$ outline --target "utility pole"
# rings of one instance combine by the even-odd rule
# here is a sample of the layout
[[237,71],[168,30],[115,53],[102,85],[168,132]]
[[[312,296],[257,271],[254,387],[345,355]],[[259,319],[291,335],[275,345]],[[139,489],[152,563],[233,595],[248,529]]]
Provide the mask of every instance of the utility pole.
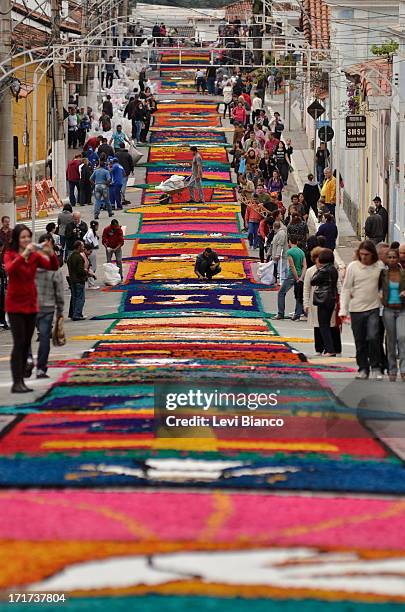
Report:
[[[64,120],[63,99],[63,76],[61,63],[56,57],[53,69],[54,95],[54,140],[52,150],[52,160],[54,167],[54,186],[62,199],[66,197],[66,181],[65,177],[66,169],[66,150]],[[60,22],[61,0],[51,0],[52,34],[52,41],[54,45],[60,43]]]
[[[342,213],[342,193],[340,184],[341,164],[341,115],[340,117],[341,109],[340,110],[341,102],[341,91],[340,89],[342,80],[341,77],[340,66],[338,65],[335,80],[336,85],[334,99],[334,111],[331,116],[331,123],[333,126],[333,114],[335,115],[335,158],[336,180],[336,223],[338,230],[338,240],[341,233]],[[332,77],[331,79],[331,92],[332,90]],[[332,146],[330,150],[334,150]],[[338,59],[338,63],[339,65],[339,57]]]
[[[405,68],[402,60],[399,63],[399,93],[400,97],[399,102],[399,196],[397,204],[397,216],[396,223],[399,224],[401,233],[399,240],[403,239],[405,227],[405,212],[404,208],[405,188],[405,178],[404,174],[405,170],[405,101]],[[401,32],[400,45],[401,57],[405,50],[404,36],[405,32],[405,0],[400,0],[399,9],[399,24]]]
[[[4,215],[10,216],[12,224],[16,222],[15,203],[15,181],[13,139],[12,104],[12,96],[9,88],[7,84],[2,92],[0,90],[0,217]],[[0,62],[6,61],[9,57],[11,66],[11,0],[0,0]]]
[[[88,87],[89,71],[89,66],[88,62],[89,58],[89,52],[82,46],[82,81],[79,87],[79,106],[86,108],[87,104]],[[89,4],[89,0],[84,0],[82,4],[81,34],[83,38],[87,35],[88,29]]]

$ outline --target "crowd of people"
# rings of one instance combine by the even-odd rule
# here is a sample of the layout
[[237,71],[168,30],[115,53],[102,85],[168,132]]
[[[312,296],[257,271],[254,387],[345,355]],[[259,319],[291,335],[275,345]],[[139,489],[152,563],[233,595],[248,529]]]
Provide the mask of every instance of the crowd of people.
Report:
[[66,174],[69,190],[69,199],[71,207],[91,205],[94,198],[94,216],[97,220],[102,209],[106,210],[111,218],[113,211],[122,209],[124,205],[130,203],[126,199],[126,189],[128,181],[134,170],[134,147],[139,143],[146,143],[152,116],[157,109],[157,103],[150,88],[145,86],[141,70],[139,81],[140,93],[136,87],[124,107],[123,116],[131,121],[132,129],[131,134],[126,134],[120,122],[112,130],[112,121],[114,113],[110,95],[105,96],[99,121],[102,132],[88,136],[89,127],[92,123],[93,117],[86,114],[86,124],[81,124],[76,110],[71,107],[68,121],[73,117],[76,123],[68,124],[68,134],[69,146],[75,150],[79,146],[82,150],[68,162]]
[[[274,282],[278,287],[276,321],[286,318],[286,296],[293,288],[295,305],[290,317],[292,321],[306,320],[314,328],[315,352],[328,358],[342,353],[341,331],[344,321],[350,321],[356,346],[357,378],[381,380],[387,371],[390,381],[396,381],[399,372],[405,381],[405,244],[387,244],[388,215],[378,195],[374,198],[364,229],[366,239],[361,242],[347,270],[338,269],[335,258],[338,231],[335,221],[337,178],[330,165],[330,154],[325,143],[321,143],[316,153],[316,177],[310,173],[301,191],[285,197],[293,166],[294,147],[290,139],[283,137],[284,123],[278,112],[268,113],[264,103],[266,88],[273,94],[276,87],[275,74],[264,75],[254,82],[250,75],[229,74],[221,67],[211,66],[196,71],[196,87],[198,91],[222,95],[223,117],[228,116],[233,127],[232,167],[237,177],[242,224],[251,249],[257,250],[260,261],[272,265]],[[48,360],[53,326],[64,314],[64,278],[70,290],[68,317],[73,321],[83,321],[86,289],[97,290],[97,251],[104,246],[107,264],[114,260],[123,279],[122,259],[123,231],[113,212],[126,205],[126,186],[135,166],[131,150],[132,144],[146,141],[152,116],[157,109],[157,102],[148,86],[145,71],[141,69],[138,86],[127,99],[123,115],[131,121],[132,133],[127,135],[119,122],[113,127],[114,110],[110,95],[105,96],[98,122],[103,132],[88,136],[94,118],[91,109],[70,108],[68,120],[68,146],[80,149],[67,164],[66,176],[69,188],[69,203],[65,204],[55,223],[50,222],[36,244],[29,228],[22,223],[11,228],[9,216],[1,218],[0,237],[0,327],[11,330],[13,341],[11,360],[12,393],[25,393],[31,391],[24,382],[33,372],[32,338],[36,327],[38,333],[37,378],[47,378]],[[197,146],[192,146],[191,176],[188,182],[190,202],[204,202],[203,161]],[[198,280],[209,282],[221,272],[220,257],[208,246],[196,259],[194,270]],[[93,220],[87,225],[77,207],[92,205],[94,204]],[[111,219],[101,232],[99,218],[103,209]],[[106,82],[107,87],[113,83],[111,76]]]
[[123,231],[117,219],[113,219],[103,230],[100,238],[98,220],[91,221],[89,226],[82,219],[79,211],[73,211],[70,204],[66,204],[58,217],[57,223],[51,222],[47,224],[45,233],[40,236],[36,244],[31,231],[25,224],[17,224],[13,229],[10,225],[10,217],[2,216],[0,231],[0,327],[12,330],[13,346],[11,357],[12,393],[26,393],[32,391],[24,382],[31,376],[34,366],[32,339],[36,327],[38,334],[38,350],[36,362],[36,379],[49,378],[47,373],[52,329],[57,332],[56,322],[63,317],[65,302],[64,275],[71,294],[68,315],[73,322],[86,319],[83,313],[86,289],[100,289],[96,282],[97,252],[101,245],[105,248],[107,262],[115,261],[122,280],[122,248],[124,244]]
[[[271,262],[274,269],[274,281],[279,283],[276,320],[285,319],[286,294],[294,289],[295,309],[290,315],[292,321],[306,320],[314,328],[315,353],[329,358],[342,353],[341,329],[344,321],[350,321],[356,346],[357,378],[382,380],[385,371],[392,382],[397,379],[398,363],[401,376],[405,381],[405,245],[384,243],[388,232],[388,214],[379,196],[374,197],[364,229],[366,240],[361,242],[345,274],[337,268],[334,253],[338,237],[335,215],[337,192],[337,178],[330,165],[330,153],[325,143],[321,142],[316,152],[316,176],[309,174],[302,191],[293,195],[285,202],[285,191],[292,169],[293,146],[290,139],[283,139],[284,123],[277,111],[270,118],[264,106],[261,85],[255,87],[250,79],[237,74],[225,80],[222,87],[222,75],[208,67],[207,71],[198,70],[196,74],[196,88],[218,94],[218,80],[222,89],[224,118],[228,115],[234,127],[232,166],[238,177],[242,224],[252,250],[258,250],[261,262]],[[221,271],[218,255],[208,248],[196,258],[195,272],[199,279],[209,281]]]

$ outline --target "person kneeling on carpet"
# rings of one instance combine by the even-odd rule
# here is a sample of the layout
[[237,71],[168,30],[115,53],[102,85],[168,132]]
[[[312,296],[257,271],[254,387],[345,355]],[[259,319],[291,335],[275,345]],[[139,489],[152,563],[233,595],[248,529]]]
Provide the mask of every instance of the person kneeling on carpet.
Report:
[[221,269],[217,253],[215,251],[208,247],[201,254],[197,255],[195,266],[195,272],[198,278],[205,281],[211,281],[213,276],[221,272]]

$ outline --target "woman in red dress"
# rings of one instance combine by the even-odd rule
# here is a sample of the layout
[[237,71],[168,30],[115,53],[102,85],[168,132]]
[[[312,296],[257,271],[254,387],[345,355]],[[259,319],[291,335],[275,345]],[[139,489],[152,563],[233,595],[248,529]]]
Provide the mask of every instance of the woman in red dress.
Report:
[[22,224],[18,224],[13,228],[11,242],[4,255],[4,267],[8,276],[8,286],[5,304],[5,309],[8,314],[13,340],[13,348],[11,356],[11,368],[13,380],[12,393],[25,393],[31,391],[24,383],[24,376],[26,372],[27,362],[38,311],[37,290],[35,280],[36,272],[39,267],[49,270],[57,270],[59,266],[57,258],[50,243],[45,241],[40,250],[32,241],[32,232],[28,227]]

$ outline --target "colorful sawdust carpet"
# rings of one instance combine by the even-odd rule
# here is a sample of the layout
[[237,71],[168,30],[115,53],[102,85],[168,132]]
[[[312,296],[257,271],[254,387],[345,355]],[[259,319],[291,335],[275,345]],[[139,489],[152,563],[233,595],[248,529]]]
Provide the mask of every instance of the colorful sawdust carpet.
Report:
[[[240,230],[234,191],[230,185],[225,133],[208,129],[190,130],[196,123],[221,124],[212,102],[162,103],[155,124],[165,128],[153,132],[145,184],[154,183],[168,172],[187,173],[190,143],[200,144],[207,174],[212,173],[218,183],[203,190],[207,205],[191,205],[185,192],[173,204],[159,205],[159,190],[145,188],[141,205],[131,209],[128,219],[132,244],[131,262],[118,312],[100,318],[114,319],[104,333],[87,337],[90,347],[80,359],[57,364],[71,367],[43,398],[27,406],[2,408],[0,416],[0,530],[1,588],[12,591],[66,592],[68,612],[92,609],[119,611],[137,607],[143,610],[285,611],[324,612],[368,612],[396,610],[405,603],[405,589],[404,488],[403,463],[358,420],[357,414],[340,403],[322,379],[285,338],[280,338],[262,308],[259,289]],[[259,390],[277,387],[280,394],[276,408],[255,408],[255,417],[283,416],[287,429],[276,434],[261,426],[253,436],[244,428],[186,431],[178,438],[154,418],[154,386],[168,382]],[[193,272],[193,259],[210,243],[221,257],[222,272],[213,283],[198,283]],[[161,63],[208,63],[208,51],[176,52],[161,50]],[[170,68],[164,81],[188,79],[190,73]],[[215,416],[231,414],[226,405]]]

